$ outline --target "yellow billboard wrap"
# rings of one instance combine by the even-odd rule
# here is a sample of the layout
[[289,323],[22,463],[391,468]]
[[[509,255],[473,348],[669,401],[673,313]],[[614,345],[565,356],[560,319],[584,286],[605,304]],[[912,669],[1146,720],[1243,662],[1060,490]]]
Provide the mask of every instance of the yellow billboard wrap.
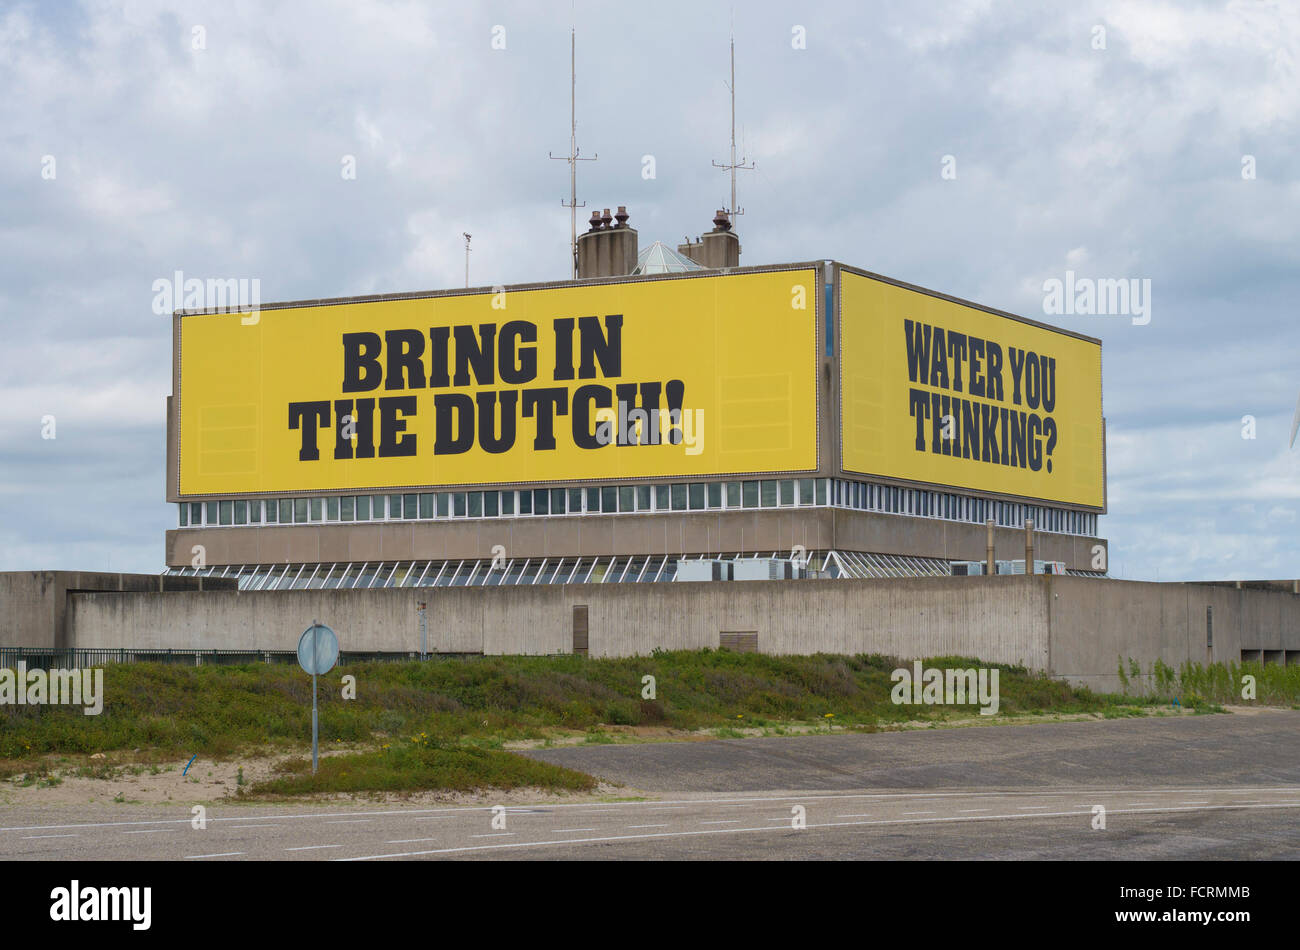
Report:
[[840,270],[842,417],[842,468],[847,472],[1016,496],[1043,502],[1105,508],[1101,388],[1101,344],[854,273]]
[[208,314],[179,316],[178,419],[179,494],[185,496],[386,489],[527,482],[718,476],[739,473],[807,472],[817,467],[815,270],[793,270],[373,301],[266,309],[254,314]]

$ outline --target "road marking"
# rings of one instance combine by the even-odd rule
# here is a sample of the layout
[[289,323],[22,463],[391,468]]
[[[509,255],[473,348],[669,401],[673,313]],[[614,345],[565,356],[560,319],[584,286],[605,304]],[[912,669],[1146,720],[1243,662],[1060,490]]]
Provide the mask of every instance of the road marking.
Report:
[[436,820],[446,820],[454,818],[458,816],[450,815],[443,815],[439,816],[434,816],[418,817],[411,820],[415,821]]
[[342,847],[342,844],[326,844],[328,845],[305,846],[287,848],[283,849],[288,852],[299,851],[323,849],[336,848]]
[[1036,810],[1045,809],[1051,807],[1060,807],[1058,806],[1045,806],[1017,806],[1022,810]]
[[[714,829],[691,831],[661,832],[636,835],[615,835],[584,839],[571,839],[556,841],[535,841],[494,845],[464,846],[423,851],[382,854],[335,859],[344,862],[402,858],[438,854],[462,853],[471,851],[549,847],[571,844],[640,840],[708,835],[763,832],[770,833],[776,830],[769,827],[735,829]],[[1059,812],[1040,815],[1007,814],[982,816],[905,819],[884,819],[868,821],[809,824],[807,828],[925,824],[1003,820],[1035,820],[1045,818],[1079,818],[1078,812]],[[1257,806],[1212,806],[1203,809],[1168,806],[1140,812],[1115,809],[1110,814],[1136,814],[1158,812],[1180,812],[1204,810],[1242,809],[1252,807],[1290,807],[1277,805]]]
[[702,824],[712,824],[735,823],[739,823],[739,820],[703,820],[699,822]]
[[505,832],[500,833],[484,834],[471,835],[474,838],[479,838],[503,836],[511,836],[516,833]]
[[[779,802],[809,803],[835,801],[845,799],[914,799],[1016,797],[1063,797],[1067,794],[1079,795],[1079,789],[1068,793],[1005,790],[980,792],[920,793],[859,793],[824,795],[791,795],[737,799],[733,797],[674,800],[658,803],[635,802],[554,804],[545,806],[557,810],[563,808],[589,808],[595,803],[605,807],[634,808],[652,804],[660,806],[647,811],[684,810],[686,805],[716,805],[731,801],[752,804]],[[33,831],[166,824],[188,824],[192,819],[187,816],[182,818],[0,827],[0,832]],[[456,817],[460,814],[481,813],[486,806],[451,806],[439,808],[390,810],[366,813],[373,817],[399,816],[409,818],[424,812],[452,812],[430,817]],[[350,813],[243,815],[228,817],[209,817],[208,822],[251,821],[283,821],[299,819],[315,819],[355,815],[355,811]],[[1129,794],[1135,791],[1168,794],[1183,792],[1205,793],[1209,792],[1240,793],[1241,786],[1229,788],[1209,788],[1179,787],[1148,789],[1086,790],[1098,796]],[[1300,786],[1273,788],[1257,788],[1256,793],[1297,794]]]
[[669,827],[670,825],[666,823],[662,824],[649,824],[626,826],[630,829],[652,828],[657,827]]
[[325,823],[362,823],[369,822],[373,819],[366,818],[364,819],[347,819],[326,821]]
[[1135,803],[1130,803],[1123,807],[1134,807],[1149,806],[1157,804],[1156,802],[1139,802]]
[[210,858],[215,857],[234,856],[243,855],[245,852],[229,852],[227,853],[208,854],[183,856],[187,859]]
[[1204,805],[1209,804],[1209,801],[1185,801],[1180,804],[1189,805]]
[[28,840],[46,838],[52,838],[73,837],[80,836],[75,833],[70,833],[68,834],[53,834],[43,835],[23,836],[23,840]]
[[149,830],[136,830],[123,832],[123,834],[138,834],[161,833],[171,833],[176,829],[151,829]]
[[959,810],[964,813],[981,812],[985,812],[993,810],[989,808],[981,808],[977,809],[965,809]]
[[904,815],[913,815],[932,814],[936,813],[933,811],[915,811],[911,812],[907,812],[901,813]]
[[[263,828],[276,827],[282,827],[276,824],[272,824],[270,825],[248,825],[230,826],[229,830],[254,829],[259,830]],[[135,832],[126,832],[130,834]]]
[[[866,813],[862,814],[857,814],[839,815],[835,817],[839,818],[849,818],[870,817],[870,813]],[[779,819],[782,820],[787,820],[785,819]]]
[[598,830],[594,828],[572,828],[570,829],[555,829],[550,833],[567,833],[588,832]]
[[410,843],[432,841],[437,839],[430,837],[425,838],[399,839],[388,841],[385,843]]

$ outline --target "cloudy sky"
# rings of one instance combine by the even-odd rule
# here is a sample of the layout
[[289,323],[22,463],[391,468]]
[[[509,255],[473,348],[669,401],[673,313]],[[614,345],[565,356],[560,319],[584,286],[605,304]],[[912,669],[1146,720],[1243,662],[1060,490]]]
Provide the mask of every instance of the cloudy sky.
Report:
[[[567,166],[546,156],[568,153],[569,23],[578,22],[579,144],[600,160],[580,166],[579,198],[599,207],[627,204],[643,243],[699,234],[728,199],[728,178],[709,163],[728,156],[727,42],[732,7],[713,0],[643,4],[576,2],[30,3],[0,1],[0,398],[0,570],[51,568],[159,571],[174,509],[164,503],[164,405],[170,389],[170,320],[152,312],[153,281],[170,275],[260,277],[264,301],[455,287],[463,283],[463,231],[473,232],[472,279],[478,285],[568,277]],[[1300,461],[1287,445],[1300,382],[1300,5],[1290,2],[797,2],[736,3],[738,109],[746,156],[759,167],[740,176],[742,264],[833,259],[1103,338],[1111,513],[1101,520],[1114,575],[1151,580],[1300,576]],[[1125,315],[1044,317],[1043,283],[1070,270],[1080,277],[1150,280],[1151,322],[1141,326]],[[656,178],[642,178],[642,156],[655,156]],[[345,155],[355,157],[356,179],[340,174]],[[44,416],[54,416],[56,438],[42,438]]]

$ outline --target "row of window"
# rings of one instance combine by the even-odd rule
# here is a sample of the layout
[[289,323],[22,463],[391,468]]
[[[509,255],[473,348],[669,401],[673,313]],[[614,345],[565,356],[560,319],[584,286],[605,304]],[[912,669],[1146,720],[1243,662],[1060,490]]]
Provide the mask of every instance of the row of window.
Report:
[[621,513],[826,505],[827,479],[790,479],[715,483],[682,483],[667,485],[598,486],[510,491],[484,491],[428,493],[180,503],[180,526],[403,520],[598,513]]
[[852,481],[835,480],[832,491],[836,506],[978,523],[983,523],[991,517],[998,526],[1022,528],[1026,520],[1033,520],[1036,530],[1095,537],[1097,528],[1097,514],[1020,503],[997,501],[929,490],[904,488]]
[[512,491],[472,491],[187,502],[179,504],[178,524],[183,527],[508,517],[817,506],[833,506],[980,523],[991,517],[1000,525],[1016,528],[1032,517],[1038,530],[1096,536],[1095,514],[846,480],[798,479],[541,489]]

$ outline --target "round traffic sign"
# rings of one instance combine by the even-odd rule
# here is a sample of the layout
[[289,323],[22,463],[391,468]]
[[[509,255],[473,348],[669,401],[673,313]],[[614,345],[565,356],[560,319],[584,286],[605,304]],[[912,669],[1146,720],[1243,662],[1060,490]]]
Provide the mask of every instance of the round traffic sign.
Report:
[[298,660],[301,668],[308,674],[322,675],[332,669],[338,660],[339,652],[338,638],[333,630],[325,625],[316,623],[303,632],[297,647]]

